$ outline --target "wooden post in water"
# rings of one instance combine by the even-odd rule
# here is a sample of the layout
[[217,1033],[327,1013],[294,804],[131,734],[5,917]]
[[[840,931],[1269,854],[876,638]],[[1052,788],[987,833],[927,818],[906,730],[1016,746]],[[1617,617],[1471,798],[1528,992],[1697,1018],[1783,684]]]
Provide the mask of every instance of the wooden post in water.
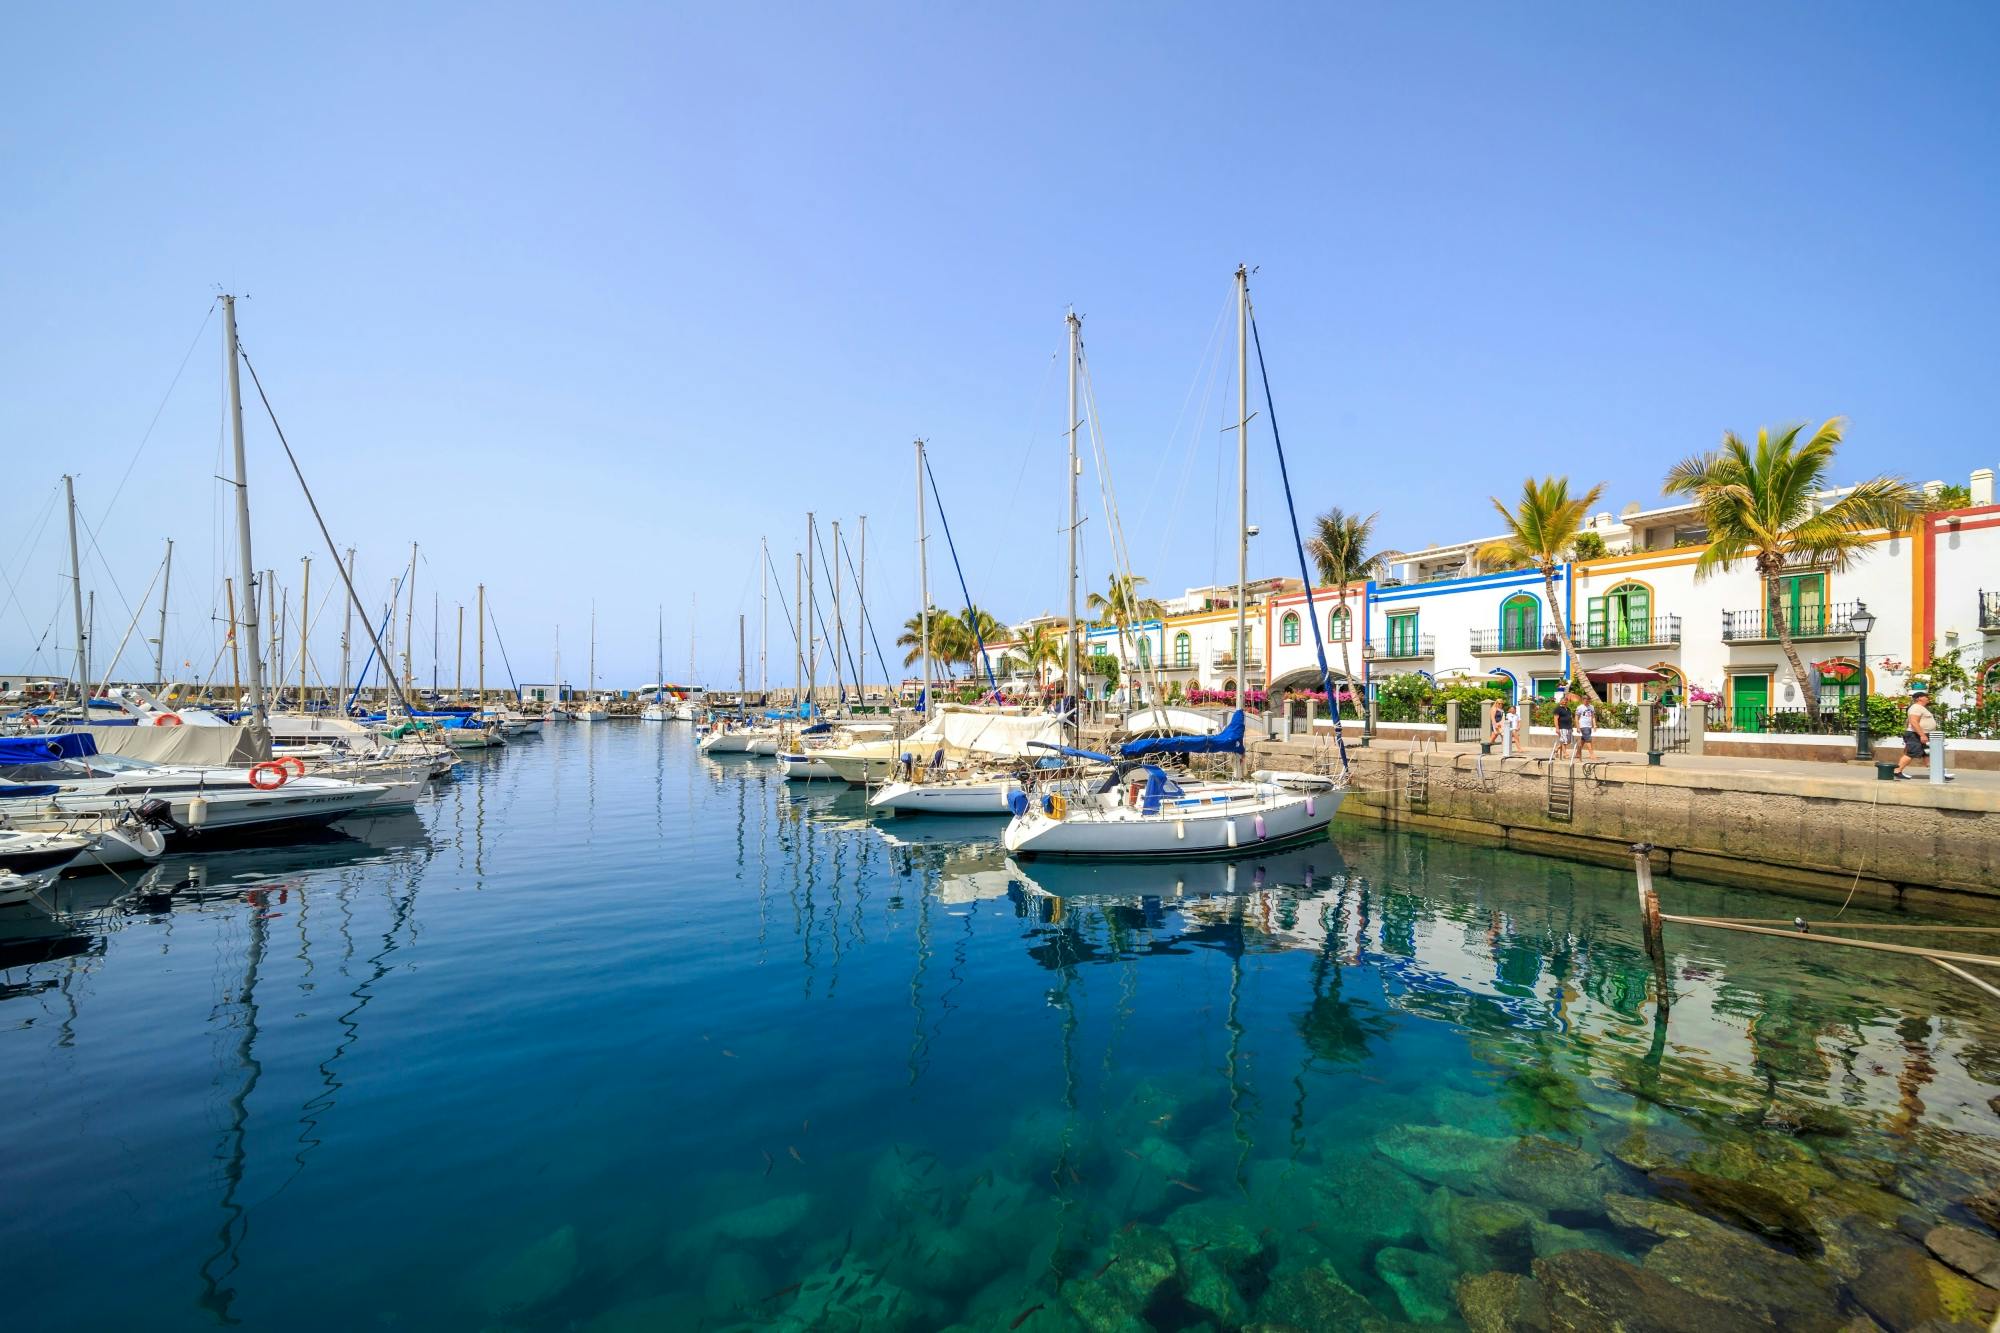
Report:
[[1651,843],[1634,843],[1631,848],[1635,859],[1635,872],[1642,933],[1646,955],[1651,963],[1654,975],[1658,1008],[1663,1015],[1671,1003],[1663,938],[1663,922],[1657,894],[1653,886],[1650,861]]

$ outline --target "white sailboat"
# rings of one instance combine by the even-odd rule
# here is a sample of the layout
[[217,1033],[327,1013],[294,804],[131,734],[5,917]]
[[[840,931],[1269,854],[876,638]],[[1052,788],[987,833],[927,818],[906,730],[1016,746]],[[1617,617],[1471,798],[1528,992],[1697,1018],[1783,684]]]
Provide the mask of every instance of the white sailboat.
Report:
[[672,719],[674,711],[672,705],[666,700],[663,682],[663,607],[658,612],[659,620],[656,635],[656,677],[653,700],[642,709],[640,717],[643,722],[664,722]]
[[588,663],[589,670],[584,700],[571,711],[575,721],[586,723],[599,723],[607,721],[609,717],[608,710],[596,695],[595,648],[595,611],[593,602],[591,614],[590,649]]
[[[1150,859],[1189,856],[1226,856],[1242,850],[1323,835],[1345,796],[1345,778],[1261,772],[1244,781],[1183,785],[1145,757],[1159,752],[1243,754],[1243,680],[1239,680],[1238,710],[1224,731],[1211,736],[1134,741],[1115,756],[1068,752],[1112,764],[1110,772],[1090,790],[1073,794],[1049,793],[1036,799],[1020,793],[1010,798],[1014,814],[1001,838],[1006,851],[1018,857],[1063,856],[1097,859]],[[1238,642],[1246,642],[1248,517],[1247,379],[1249,342],[1247,270],[1240,266],[1236,272],[1239,344],[1238,387],[1239,521]],[[1070,315],[1070,476],[1075,477],[1076,376],[1080,358],[1080,324]],[[1072,543],[1071,573],[1073,598],[1075,561]]]

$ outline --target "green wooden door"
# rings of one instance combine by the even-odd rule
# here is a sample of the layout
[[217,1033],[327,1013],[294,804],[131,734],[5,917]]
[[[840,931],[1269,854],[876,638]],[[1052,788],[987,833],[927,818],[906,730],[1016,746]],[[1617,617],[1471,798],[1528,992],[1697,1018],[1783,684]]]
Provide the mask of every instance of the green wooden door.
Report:
[[1417,632],[1418,617],[1414,614],[1392,615],[1387,619],[1389,655],[1397,657],[1411,657],[1416,655],[1418,639]]
[[1649,589],[1638,585],[1627,585],[1614,589],[1609,595],[1609,610],[1614,638],[1612,642],[1619,646],[1646,644],[1651,641]]
[[1515,651],[1539,648],[1541,641],[1539,621],[1539,602],[1531,597],[1518,596],[1507,601],[1502,608],[1502,651]]
[[1735,730],[1747,732],[1759,732],[1764,729],[1762,715],[1769,707],[1769,677],[1764,675],[1740,675],[1732,678],[1732,724]]
[[1811,636],[1825,634],[1826,579],[1824,574],[1816,573],[1786,577],[1780,581],[1780,606],[1794,635]]

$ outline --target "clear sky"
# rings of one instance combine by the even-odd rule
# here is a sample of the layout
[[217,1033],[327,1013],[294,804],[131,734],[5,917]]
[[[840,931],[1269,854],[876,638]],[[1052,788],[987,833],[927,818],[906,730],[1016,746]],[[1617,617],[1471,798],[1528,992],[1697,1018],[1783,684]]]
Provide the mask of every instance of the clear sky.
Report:
[[[1734,429],[1840,414],[1852,420],[1842,471],[1957,480],[2000,456],[1990,425],[2000,273],[2000,10],[1989,4],[831,5],[12,6],[5,17],[0,142],[1,437],[0,671],[49,664],[68,637],[58,476],[72,470],[97,543],[98,659],[114,647],[170,536],[178,541],[169,655],[208,671],[228,547],[215,291],[242,291],[241,333],[371,604],[418,540],[419,672],[427,675],[431,593],[442,595],[447,681],[455,607],[484,579],[517,676],[543,680],[560,622],[567,678],[581,680],[593,598],[604,684],[651,678],[656,603],[666,606],[668,676],[685,676],[693,595],[701,676],[734,682],[737,613],[748,612],[755,681],[758,537],[768,535],[787,585],[805,517],[869,519],[868,585],[884,642],[916,606],[911,438],[926,436],[974,600],[1009,619],[1061,606],[1062,312],[1078,308],[1131,556],[1156,594],[1233,576],[1233,325],[1222,324],[1233,266],[1247,261],[1301,507],[1381,510],[1380,542],[1402,548],[1492,531],[1488,494],[1512,495],[1528,471],[1608,482],[1607,508],[1654,500],[1666,464]],[[257,555],[297,591],[299,557],[314,555],[314,657],[332,671],[338,627],[327,558],[253,398],[249,404]],[[1294,572],[1269,441],[1253,431],[1254,573]],[[1094,468],[1086,479],[1088,576],[1101,585],[1108,560]],[[791,648],[774,598],[771,680],[789,680]],[[941,540],[931,570],[936,601],[959,602]]]

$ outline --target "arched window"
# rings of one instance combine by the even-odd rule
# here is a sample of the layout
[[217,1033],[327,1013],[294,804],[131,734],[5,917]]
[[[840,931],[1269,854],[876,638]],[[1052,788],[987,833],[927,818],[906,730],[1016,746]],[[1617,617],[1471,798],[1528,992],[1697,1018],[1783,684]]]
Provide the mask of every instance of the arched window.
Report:
[[1137,658],[1138,664],[1142,669],[1150,667],[1150,637],[1142,636],[1137,639]]
[[1190,634],[1184,631],[1176,634],[1174,642],[1173,659],[1175,667],[1185,668],[1192,664],[1192,647]]
[[1336,607],[1329,613],[1328,628],[1328,637],[1330,642],[1343,642],[1349,639],[1351,632],[1351,615],[1346,607]]
[[1501,606],[1501,652],[1537,650],[1543,645],[1540,624],[1540,600],[1529,594],[1521,593],[1508,598]]
[[1288,612],[1281,620],[1281,644],[1288,646],[1297,645],[1300,641],[1300,620],[1297,614]]
[[1233,694],[1237,687],[1235,679],[1225,679],[1221,689],[1226,693]]

